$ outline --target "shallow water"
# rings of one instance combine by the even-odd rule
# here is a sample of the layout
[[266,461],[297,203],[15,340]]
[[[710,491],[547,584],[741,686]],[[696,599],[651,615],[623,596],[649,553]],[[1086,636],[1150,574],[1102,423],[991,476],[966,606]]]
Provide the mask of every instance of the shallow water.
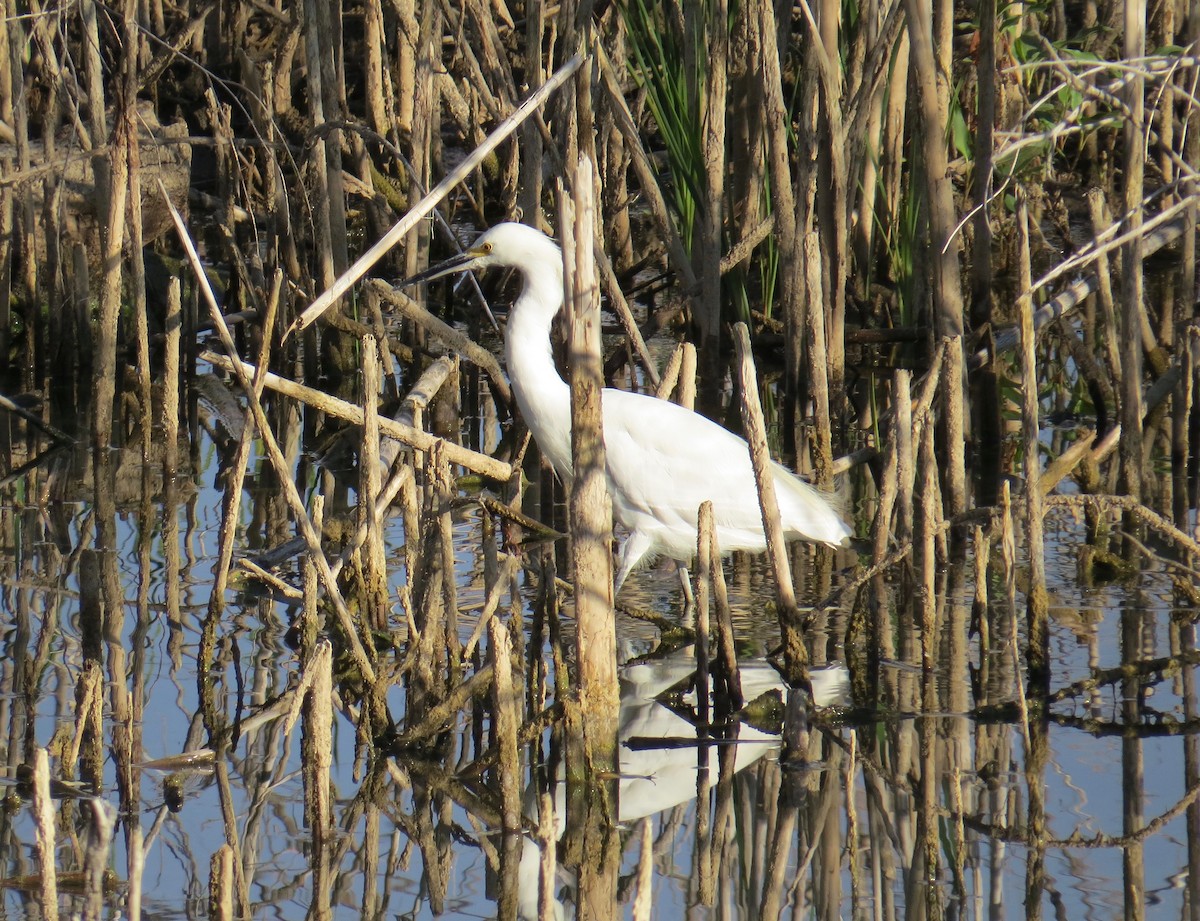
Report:
[[[988,648],[970,628],[974,590],[969,546],[938,574],[936,669],[923,677],[914,588],[903,572],[847,595],[818,621],[811,649],[834,669],[817,672],[818,702],[848,705],[816,713],[801,746],[781,755],[779,704],[720,747],[644,748],[645,738],[695,739],[692,699],[658,692],[689,678],[691,646],[675,649],[649,620],[619,615],[623,738],[643,740],[638,751],[622,748],[615,889],[621,915],[648,896],[649,917],[899,916],[1112,918],[1144,905],[1147,917],[1182,916],[1197,904],[1189,859],[1200,859],[1200,810],[1185,808],[1200,778],[1191,665],[1136,681],[1081,689],[1026,725],[1013,706],[1019,681],[998,550],[993,550]],[[50,748],[53,777],[79,777],[89,750],[103,767],[97,797],[117,807],[121,772],[130,769],[138,808],[116,831],[105,913],[125,915],[131,827],[139,830],[145,858],[142,911],[152,917],[190,917],[207,913],[212,859],[230,837],[222,818],[219,776],[211,761],[189,768],[154,762],[214,745],[213,727],[234,728],[222,764],[254,917],[536,916],[539,848],[532,834],[509,843],[495,831],[496,775],[486,758],[491,741],[491,699],[463,709],[432,745],[378,759],[378,770],[367,774],[356,750],[350,683],[335,683],[331,774],[333,836],[327,849],[315,846],[305,813],[303,719],[288,733],[282,713],[257,723],[251,718],[295,685],[304,668],[288,631],[299,609],[239,575],[213,632],[210,669],[199,667],[223,507],[220,474],[231,454],[217,419],[201,404],[188,447],[195,465],[167,494],[156,462],[142,471],[135,446],[114,453],[117,485],[109,549],[86,450],[67,451],[6,482],[0,493],[0,686],[9,792],[0,819],[5,917],[38,917],[35,843],[27,789],[16,778],[38,746]],[[1075,560],[1085,537],[1083,521],[1057,509],[1046,518],[1054,691],[1118,665],[1180,655],[1193,647],[1192,609],[1176,600],[1169,554],[1161,547],[1125,582],[1083,582]],[[726,564],[745,683],[779,684],[764,658],[778,639],[770,579],[762,560],[736,560]],[[120,582],[123,610],[108,613],[100,648],[104,727],[98,742],[76,728],[79,689],[88,667],[85,567],[113,563]],[[487,595],[484,513],[475,505],[455,513],[454,534],[458,638],[469,638]],[[891,612],[897,653],[880,664],[877,699],[845,699],[860,666],[842,645],[854,610],[875,604]],[[293,536],[266,464],[256,448],[244,493],[236,549],[239,557]],[[686,626],[675,573],[657,567],[635,574],[620,601]],[[534,649],[539,577],[535,546],[504,616],[522,615],[525,676],[551,655],[548,640]],[[81,870],[91,808],[85,799],[56,799],[58,874]],[[802,598],[810,604],[854,578],[859,558],[848,550],[822,562],[801,548]],[[406,582],[403,523],[395,516],[384,528],[395,660],[404,655],[408,631],[396,597]],[[327,495],[326,521],[352,508],[355,496],[303,456],[302,495]],[[561,864],[552,880],[550,913],[575,913],[576,875]],[[521,757],[556,764],[558,730],[532,733]],[[5,471],[17,467],[37,440],[14,425],[3,457]],[[398,681],[387,694],[388,712],[403,730],[410,687]],[[83,900],[61,886],[60,910],[79,912]],[[123,689],[132,699],[130,721],[117,720]],[[524,804],[532,817],[537,785],[529,784]],[[568,658],[574,641],[570,619],[563,624]],[[123,755],[122,728],[132,733],[130,756]]]

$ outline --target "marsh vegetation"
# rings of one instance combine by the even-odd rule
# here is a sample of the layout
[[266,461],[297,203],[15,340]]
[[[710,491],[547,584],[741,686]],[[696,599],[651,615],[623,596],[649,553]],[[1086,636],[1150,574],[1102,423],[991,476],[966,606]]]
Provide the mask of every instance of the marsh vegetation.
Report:
[[[1194,621],[1200,604],[1195,319],[1200,16],[1184,2],[1005,3],[902,0],[520,2],[152,0],[6,3],[0,54],[0,742],[9,781],[0,820],[4,912],[21,917],[263,916],[736,917],[1200,917],[1200,758]],[[598,482],[578,445],[574,484],[555,479],[516,412],[484,301],[504,311],[515,284],[498,274],[423,290],[394,287],[499,221],[521,219],[565,241],[572,292],[603,311],[602,338],[566,333],[558,357],[581,393],[600,382],[674,399],[751,436],[841,501],[857,540],[840,551],[799,544],[724,560],[701,526],[690,609],[666,567],[636,572],[614,603]],[[598,437],[581,409],[580,441]]]

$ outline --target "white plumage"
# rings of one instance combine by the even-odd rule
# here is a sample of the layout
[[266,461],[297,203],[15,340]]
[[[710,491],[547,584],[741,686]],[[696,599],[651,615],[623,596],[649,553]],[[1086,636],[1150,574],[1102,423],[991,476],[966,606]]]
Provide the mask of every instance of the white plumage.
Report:
[[[760,552],[767,547],[747,442],[711,420],[666,400],[607,388],[601,393],[608,480],[615,522],[629,532],[620,549],[615,585],[618,592],[629,573],[643,560],[660,555],[685,563],[695,555],[698,506],[711,499],[721,552],[743,550]],[[570,390],[554,365],[551,348],[552,322],[564,303],[561,249],[541,232],[521,224],[503,223],[481,235],[469,250],[409,280],[413,282],[492,265],[511,267],[523,274],[523,289],[508,315],[505,349],[507,368],[519,409],[541,451],[564,480],[571,476]],[[771,464],[785,537],[838,546],[846,542],[851,532],[823,495],[778,463]]]

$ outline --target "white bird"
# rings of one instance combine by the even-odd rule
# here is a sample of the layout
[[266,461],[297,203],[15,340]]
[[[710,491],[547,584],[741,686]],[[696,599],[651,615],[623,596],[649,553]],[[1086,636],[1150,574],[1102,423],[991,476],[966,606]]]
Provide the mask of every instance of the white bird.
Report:
[[[706,417],[671,402],[651,396],[607,388],[601,394],[608,483],[615,521],[628,532],[619,552],[615,593],[638,563],[662,555],[685,565],[695,555],[699,505],[711,499],[721,553],[737,550],[760,552],[767,548],[748,443]],[[498,266],[515,268],[523,277],[523,290],[509,311],[505,341],[506,366],[520,411],[539,447],[558,475],[568,481],[572,472],[570,390],[552,361],[551,324],[563,305],[563,263],[560,248],[540,231],[518,223],[502,223],[482,234],[468,250],[405,281],[409,284],[463,271]],[[837,546],[846,544],[851,532],[823,494],[774,461],[771,469],[785,537]]]

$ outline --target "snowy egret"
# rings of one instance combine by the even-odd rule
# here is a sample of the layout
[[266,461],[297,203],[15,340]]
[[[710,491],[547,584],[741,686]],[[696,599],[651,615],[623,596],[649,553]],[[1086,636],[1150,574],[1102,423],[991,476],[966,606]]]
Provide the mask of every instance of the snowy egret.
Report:
[[[615,521],[628,532],[619,552],[615,589],[618,593],[628,574],[643,560],[662,555],[684,564],[695,555],[699,505],[711,499],[720,549],[725,553],[737,550],[761,552],[767,547],[747,442],[707,418],[671,402],[615,389],[605,389],[601,397],[608,482]],[[559,476],[569,480],[572,471],[570,392],[552,360],[551,326],[563,303],[563,264],[560,248],[539,230],[517,223],[502,223],[483,233],[468,250],[405,281],[406,285],[455,273],[495,266],[515,268],[523,277],[523,290],[509,312],[505,340],[506,366],[521,414],[540,448]],[[838,546],[846,542],[851,531],[822,494],[776,462],[771,467],[785,537]]]

